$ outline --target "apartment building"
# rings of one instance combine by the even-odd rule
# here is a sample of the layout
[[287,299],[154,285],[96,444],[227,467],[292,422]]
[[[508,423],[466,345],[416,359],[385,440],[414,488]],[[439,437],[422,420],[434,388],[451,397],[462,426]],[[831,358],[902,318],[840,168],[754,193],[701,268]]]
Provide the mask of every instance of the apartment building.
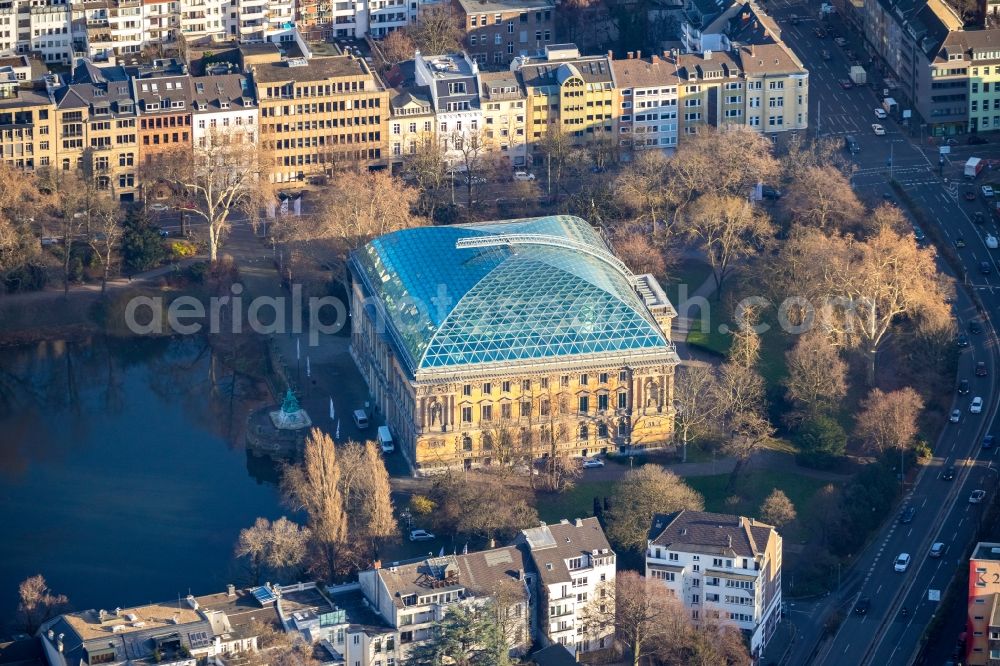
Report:
[[523,530],[516,543],[526,548],[534,571],[538,576],[539,599],[537,604],[539,639],[543,645],[560,644],[573,654],[590,652],[611,648],[615,629],[609,625],[604,632],[588,633],[583,632],[583,613],[588,604],[596,603],[605,606],[610,614],[614,612],[613,588],[616,572],[616,557],[596,517],[571,521],[563,520],[558,524],[548,525],[543,523],[539,527]]
[[254,144],[258,137],[258,113],[252,81],[244,74],[224,74],[191,78],[192,106],[192,143],[195,148],[211,146],[214,141],[243,141]]
[[473,553],[422,558],[374,568],[358,574],[360,589],[371,608],[390,626],[398,637],[398,643],[386,645],[386,663],[405,663],[411,649],[436,636],[437,626],[454,605],[476,605],[501,596],[509,605],[506,609],[508,620],[506,627],[513,654],[523,654],[531,647],[533,633],[533,612],[535,575],[531,571],[524,547],[509,546]]
[[438,139],[445,150],[445,159],[454,164],[460,163],[463,157],[462,146],[471,141],[477,141],[487,149],[483,131],[483,118],[479,92],[479,64],[464,53],[425,56],[418,53],[415,59],[415,84],[428,87],[435,111]]
[[528,106],[529,138],[535,144],[550,130],[564,133],[574,145],[583,145],[599,137],[613,138],[615,105],[615,85],[611,54],[598,56],[582,56],[574,44],[547,45],[542,58],[518,58],[512,66],[520,77],[526,92]]
[[405,27],[409,22],[407,6],[407,0],[366,0],[367,10],[360,15],[363,20],[358,38],[366,34],[376,38],[381,38],[398,29]]
[[[943,61],[945,52],[948,54],[948,62],[957,65],[959,61],[956,57],[961,56],[961,62],[967,72],[968,114],[967,132],[990,131],[1000,130],[1000,29],[951,32],[945,39],[937,58]],[[956,95],[961,95],[961,89],[958,85],[943,89],[955,91]],[[951,82],[962,81],[959,76]],[[948,69],[962,69],[950,65]],[[940,85],[946,81],[937,81]]]
[[166,46],[174,44],[178,37],[180,30],[180,23],[179,0],[143,0],[143,23],[144,43],[151,43]]
[[409,86],[411,87],[393,89],[390,101],[389,140],[389,151],[390,159],[394,165],[401,165],[405,156],[415,154],[420,147],[436,140],[435,129],[436,119],[429,90],[426,86]]
[[179,32],[181,37],[189,42],[202,40],[215,41],[221,41],[225,39],[227,33],[226,26],[229,4],[227,0],[178,0],[179,18]]
[[746,90],[745,125],[757,131],[770,134],[781,132],[805,130],[808,126],[808,73],[794,54],[784,44],[752,44],[740,47],[740,59],[742,63]]
[[188,151],[192,150],[192,102],[191,79],[188,75],[159,75],[152,73],[144,77],[132,78],[132,90],[139,114],[139,153],[143,164],[150,165],[173,150]]
[[353,55],[311,56],[299,42],[282,43],[282,50],[266,55],[257,54],[249,64],[245,54],[242,61],[252,69],[260,108],[260,134],[262,146],[273,154],[275,163],[272,175],[275,182],[301,182],[311,177],[329,174],[340,165],[351,163],[384,164],[389,116],[389,93],[379,78],[362,59]]
[[137,111],[128,74],[123,67],[97,67],[88,61],[81,61],[74,70],[70,84],[55,90],[57,137],[55,146],[59,169],[66,171],[80,169],[92,178],[97,189],[108,192],[122,201],[134,201],[137,185],[136,171],[139,158],[139,140],[137,132]]
[[1000,543],[986,542],[978,542],[975,547],[969,561],[968,613],[965,663],[971,666],[991,666],[1000,660]]
[[746,122],[745,111],[744,83],[739,62],[733,53],[726,51],[707,51],[694,54],[681,54],[677,56],[679,81],[679,107],[678,118],[680,139],[683,143],[683,135],[695,135],[704,127],[724,128],[730,126],[741,126]]
[[55,99],[45,83],[19,80],[17,71],[9,65],[2,65],[0,69],[0,157],[8,164],[31,171],[36,168],[47,167],[55,163],[57,140]]
[[910,3],[899,0],[865,0],[865,36],[879,58],[884,61],[900,85],[892,94],[903,104],[921,117],[912,121],[926,123],[930,133],[937,137],[965,133],[969,126],[969,61],[959,43],[948,44],[952,34],[963,31],[963,21],[944,0],[931,0],[921,3]]
[[17,10],[18,41],[17,53],[38,53],[45,62],[68,64],[72,62],[73,52],[73,42],[71,32],[71,9],[68,0],[46,0],[42,2],[33,2],[22,0],[15,3]]
[[611,62],[615,81],[615,101],[618,141],[620,146],[627,151],[659,150],[669,152],[677,147],[678,139],[679,88],[681,84],[678,74],[677,66],[668,53],[661,57],[656,55],[643,59],[640,53],[629,52],[625,60],[615,60]]
[[780,620],[782,553],[782,538],[772,526],[741,516],[683,510],[670,514],[655,516],[650,530],[646,552],[646,577],[663,582],[665,594],[680,600],[689,611],[694,622],[711,619],[735,625],[748,637],[751,654],[756,658],[762,653]]
[[507,69],[515,57],[531,56],[542,52],[545,47],[555,42],[555,0],[454,0],[454,5],[464,32],[463,45],[472,58],[483,68]]
[[510,165],[517,167],[523,166],[527,163],[528,152],[526,128],[527,122],[526,94],[516,73],[509,71],[500,72],[482,72],[479,77],[481,85],[481,104],[483,112],[485,139],[490,148],[504,157]]

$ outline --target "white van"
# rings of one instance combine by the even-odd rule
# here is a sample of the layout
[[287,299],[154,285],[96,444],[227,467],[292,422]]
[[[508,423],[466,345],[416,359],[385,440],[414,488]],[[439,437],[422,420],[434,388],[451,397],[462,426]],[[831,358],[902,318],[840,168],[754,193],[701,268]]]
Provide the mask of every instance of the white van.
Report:
[[368,417],[366,411],[362,409],[358,409],[353,411],[353,419],[356,425],[360,429],[365,429],[369,426]]
[[388,454],[394,452],[394,443],[389,428],[386,426],[379,426],[377,431],[378,441],[381,447],[383,453]]

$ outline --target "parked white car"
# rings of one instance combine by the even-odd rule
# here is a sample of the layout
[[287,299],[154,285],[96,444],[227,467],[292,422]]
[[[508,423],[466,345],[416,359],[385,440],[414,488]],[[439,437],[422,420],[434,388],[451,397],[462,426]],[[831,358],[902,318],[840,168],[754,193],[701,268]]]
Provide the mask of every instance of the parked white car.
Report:
[[978,414],[982,412],[983,404],[983,399],[977,396],[973,398],[972,402],[970,405],[970,412],[974,414]]
[[523,171],[516,171],[513,175],[513,180],[518,181],[535,181],[535,175],[529,172]]
[[894,570],[897,572],[905,572],[909,566],[911,558],[908,553],[900,553],[895,560],[894,565]]
[[883,120],[887,118],[887,114],[885,110],[881,108],[875,108],[874,111],[875,117],[880,120]]
[[991,234],[987,234],[985,238],[985,243],[988,249],[997,249],[999,244],[997,237]]
[[584,469],[595,468],[603,468],[605,465],[604,461],[599,459],[593,458],[595,459],[586,459],[582,462],[582,466]]
[[969,503],[978,504],[982,502],[986,495],[985,490],[978,489],[973,491],[970,495],[969,499]]
[[149,206],[151,211],[156,212],[164,212],[169,210],[171,208],[167,205],[162,203],[154,203]]
[[425,541],[432,540],[436,538],[434,534],[422,529],[415,529],[410,531],[409,536],[409,540],[414,542],[419,541]]
[[875,135],[879,136],[883,136],[887,133],[883,125],[877,123],[873,123],[871,127]]
[[958,409],[954,409],[951,413],[949,419],[951,423],[959,423],[961,416],[961,411]]
[[994,197],[995,193],[991,185],[984,185],[980,187],[982,193],[985,198],[990,198]]

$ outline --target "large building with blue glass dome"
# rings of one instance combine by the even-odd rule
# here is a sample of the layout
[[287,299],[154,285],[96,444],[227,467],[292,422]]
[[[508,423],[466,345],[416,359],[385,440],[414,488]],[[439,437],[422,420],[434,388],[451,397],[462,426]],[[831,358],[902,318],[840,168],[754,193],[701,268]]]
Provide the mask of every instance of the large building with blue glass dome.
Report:
[[589,223],[575,216],[557,216],[402,230],[375,239],[351,255],[352,354],[367,383],[375,405],[416,474],[454,466],[475,467],[551,456],[584,457],[615,450],[661,446],[671,438],[673,379],[678,358],[670,338],[670,324],[676,312],[653,275],[634,275]]

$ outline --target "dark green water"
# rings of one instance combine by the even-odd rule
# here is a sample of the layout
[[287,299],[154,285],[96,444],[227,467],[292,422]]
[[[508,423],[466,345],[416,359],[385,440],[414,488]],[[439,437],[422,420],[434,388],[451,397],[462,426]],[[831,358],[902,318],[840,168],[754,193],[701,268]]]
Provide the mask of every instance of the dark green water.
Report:
[[222,590],[228,582],[241,583],[242,570],[230,556],[239,531],[261,515],[272,519],[287,513],[280,505],[272,470],[248,464],[240,432],[248,403],[260,397],[248,383],[233,380],[200,337],[182,339],[125,341],[96,338],[84,342],[54,343],[0,350],[0,627],[15,611],[18,581],[41,572],[55,591],[68,595],[73,608],[108,608]]

